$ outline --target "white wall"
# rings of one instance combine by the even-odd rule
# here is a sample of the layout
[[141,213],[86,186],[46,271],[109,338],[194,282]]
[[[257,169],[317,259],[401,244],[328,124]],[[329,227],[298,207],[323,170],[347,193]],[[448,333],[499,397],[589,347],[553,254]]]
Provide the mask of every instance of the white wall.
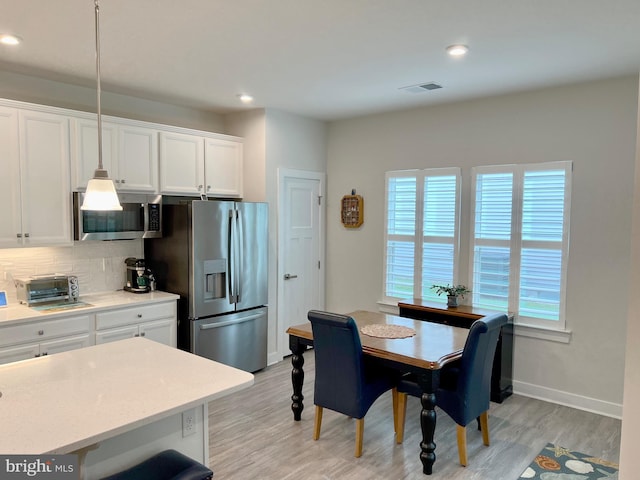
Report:
[[[567,293],[567,327],[573,331],[570,344],[516,337],[514,368],[516,384],[534,391],[543,398],[553,398],[618,416],[622,399],[628,293],[625,287],[629,274],[634,162],[638,100],[638,78],[633,76],[419,109],[374,115],[331,123],[329,127],[327,211],[327,308],[336,311],[375,309],[382,292],[384,171],[397,169],[460,166],[463,172],[461,265],[460,280],[468,284],[470,168],[477,165],[524,163],[571,160],[574,164],[571,221],[571,238]],[[358,230],[344,229],[339,222],[339,200],[353,188],[364,197],[364,225]]]
[[243,200],[248,201],[261,202],[266,201],[266,142],[265,138],[266,132],[266,114],[264,109],[253,109],[248,111],[226,115],[224,119],[225,133],[244,138],[243,153]]
[[640,351],[637,344],[640,337],[640,278],[640,107],[637,125],[636,154],[635,185],[633,204],[633,230],[632,237],[631,268],[629,283],[629,306],[627,332],[623,419],[622,427],[619,480],[634,480],[638,477],[635,458],[637,446],[640,441],[640,409],[636,407],[640,402]]
[[[102,114],[129,118],[141,121],[145,121],[203,130],[225,134],[222,115],[143,99],[135,97],[109,93],[102,84],[101,106]],[[89,112],[96,112],[97,102],[97,91],[95,87],[85,87],[38,78],[0,70],[0,98],[4,98]]]

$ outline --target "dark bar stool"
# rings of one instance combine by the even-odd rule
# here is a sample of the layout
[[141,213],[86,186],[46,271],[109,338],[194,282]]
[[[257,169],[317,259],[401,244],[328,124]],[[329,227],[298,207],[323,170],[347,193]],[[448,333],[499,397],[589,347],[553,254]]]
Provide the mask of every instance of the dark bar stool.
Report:
[[198,462],[174,450],[165,450],[134,466],[126,470],[104,478],[101,480],[209,480],[213,478],[213,473],[210,469]]

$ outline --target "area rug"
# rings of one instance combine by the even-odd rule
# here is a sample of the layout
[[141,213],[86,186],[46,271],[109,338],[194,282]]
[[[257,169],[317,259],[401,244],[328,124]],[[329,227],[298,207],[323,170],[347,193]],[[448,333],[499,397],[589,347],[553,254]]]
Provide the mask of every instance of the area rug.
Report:
[[577,452],[572,451],[549,442],[519,478],[524,479],[549,480],[588,480],[605,479],[618,480],[618,464]]

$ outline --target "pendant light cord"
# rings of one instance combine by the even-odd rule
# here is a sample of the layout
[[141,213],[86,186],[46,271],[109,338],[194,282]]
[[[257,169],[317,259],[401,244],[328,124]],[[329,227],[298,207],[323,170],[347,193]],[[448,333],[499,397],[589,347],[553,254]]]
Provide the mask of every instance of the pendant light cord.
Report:
[[101,90],[100,67],[100,44],[99,21],[99,0],[95,0],[95,19],[96,41],[96,66],[97,88],[97,122],[98,144],[98,169],[103,171],[102,152],[102,131],[101,108]]

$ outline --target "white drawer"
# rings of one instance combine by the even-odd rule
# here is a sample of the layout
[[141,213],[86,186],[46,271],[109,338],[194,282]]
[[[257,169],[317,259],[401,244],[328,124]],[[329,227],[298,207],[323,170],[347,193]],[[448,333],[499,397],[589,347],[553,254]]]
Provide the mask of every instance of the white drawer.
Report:
[[176,301],[168,302],[120,309],[96,313],[96,330],[141,323],[162,318],[172,317],[176,317]]
[[54,320],[31,322],[23,324],[1,328],[0,331],[0,345],[10,345],[31,342],[37,342],[44,339],[80,334],[89,332],[92,324],[92,315],[84,315]]

